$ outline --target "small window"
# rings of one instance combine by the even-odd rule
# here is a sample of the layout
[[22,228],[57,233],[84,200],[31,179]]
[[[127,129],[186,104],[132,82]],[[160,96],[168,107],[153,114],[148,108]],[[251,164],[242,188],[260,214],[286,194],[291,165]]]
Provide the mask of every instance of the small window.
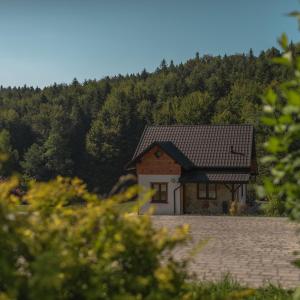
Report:
[[168,188],[167,183],[151,183],[151,188],[155,190],[155,193],[153,197],[152,198],[152,202],[159,203],[167,203],[168,201]]
[[217,197],[216,184],[210,184],[202,183],[198,183],[198,188],[197,186],[198,194],[198,199],[216,199]]

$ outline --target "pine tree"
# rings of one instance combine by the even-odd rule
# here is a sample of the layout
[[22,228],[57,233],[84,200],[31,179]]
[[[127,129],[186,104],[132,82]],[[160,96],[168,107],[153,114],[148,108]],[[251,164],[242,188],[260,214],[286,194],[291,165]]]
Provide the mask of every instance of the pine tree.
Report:
[[5,177],[11,175],[15,170],[16,172],[18,156],[18,151],[13,149],[11,144],[10,133],[6,130],[4,129],[0,131],[0,155],[2,158],[1,160],[0,177]]

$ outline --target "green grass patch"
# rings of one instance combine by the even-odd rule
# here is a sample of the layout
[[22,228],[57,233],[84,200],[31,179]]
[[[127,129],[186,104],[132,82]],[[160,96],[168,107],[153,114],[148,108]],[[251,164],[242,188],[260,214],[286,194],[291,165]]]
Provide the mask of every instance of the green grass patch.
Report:
[[293,299],[294,290],[288,290],[284,289],[279,286],[275,286],[270,284],[260,288],[255,289],[244,286],[232,279],[230,275],[226,275],[221,281],[215,282],[210,282],[190,283],[190,295],[192,300],[232,300],[236,299],[257,300],[288,300]]

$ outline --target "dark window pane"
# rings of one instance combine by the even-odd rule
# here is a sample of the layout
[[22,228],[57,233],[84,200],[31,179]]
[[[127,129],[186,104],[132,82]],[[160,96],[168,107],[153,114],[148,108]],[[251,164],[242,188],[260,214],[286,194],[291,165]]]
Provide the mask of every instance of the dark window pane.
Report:
[[167,184],[161,184],[161,191],[163,192],[167,192]]
[[208,187],[208,194],[210,195],[208,195],[210,199],[215,199],[216,197],[216,184],[209,184]]
[[165,201],[166,203],[167,199],[167,192],[165,191],[161,191],[160,197],[161,195],[161,201]]
[[199,183],[198,186],[198,197],[201,198],[206,198],[206,184],[203,183]]
[[155,183],[153,183],[152,186],[152,188],[156,190],[157,191],[159,191],[159,184]]
[[159,191],[156,191],[156,192],[153,197],[154,202],[155,201],[159,201],[159,195],[160,197]]
[[152,185],[151,183],[152,190],[153,188],[156,192],[153,196],[152,200],[155,201],[159,201],[159,195],[160,197],[159,192],[159,184],[153,183]]

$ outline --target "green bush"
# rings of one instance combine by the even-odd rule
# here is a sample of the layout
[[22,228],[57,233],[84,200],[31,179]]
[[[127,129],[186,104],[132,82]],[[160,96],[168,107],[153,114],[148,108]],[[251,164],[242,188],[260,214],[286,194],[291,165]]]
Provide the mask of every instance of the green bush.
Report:
[[267,201],[267,202],[262,205],[262,210],[266,216],[274,217],[285,216],[286,214],[286,212],[285,203],[281,200],[275,195],[274,194],[272,195],[266,195]]
[[[171,254],[173,248],[185,240],[188,227],[178,228],[172,235],[163,229],[153,229],[149,215],[139,216],[132,214],[119,212],[119,203],[133,197],[138,191],[137,187],[132,187],[124,193],[102,201],[96,195],[88,193],[83,183],[77,179],[58,178],[48,183],[32,183],[25,197],[29,204],[26,211],[20,211],[16,204],[20,200],[10,193],[18,184],[18,180],[14,178],[0,185],[0,294],[10,299],[174,299],[181,299],[186,288],[186,274],[183,262],[176,262]],[[68,205],[75,197],[86,201],[86,205],[80,208]]]
[[[263,158],[262,162],[270,167],[270,176],[264,180],[264,187],[258,187],[258,193],[262,196],[271,195],[275,198],[269,204],[268,210],[276,211],[284,209],[285,213],[292,219],[298,222],[300,221],[300,56],[295,49],[290,47],[286,35],[283,35],[280,42],[284,52],[283,56],[275,59],[276,63],[285,65],[292,70],[294,75],[291,80],[283,83],[278,87],[273,89],[269,89],[264,98],[264,109],[265,115],[262,121],[271,128],[273,133],[266,143],[265,147],[269,155]],[[300,299],[300,287],[295,292],[294,299]],[[297,17],[300,25],[300,13],[296,12],[291,14]],[[300,266],[299,258],[295,263]]]

